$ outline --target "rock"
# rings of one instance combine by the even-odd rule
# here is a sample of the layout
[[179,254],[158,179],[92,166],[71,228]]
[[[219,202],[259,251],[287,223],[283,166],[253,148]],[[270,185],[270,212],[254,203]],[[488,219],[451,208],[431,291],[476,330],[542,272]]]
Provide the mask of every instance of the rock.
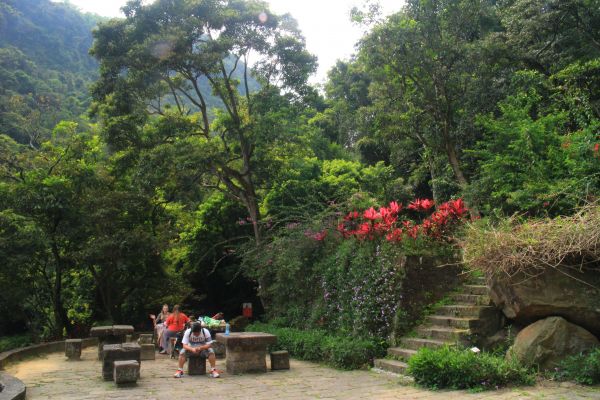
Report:
[[136,383],[139,378],[140,374],[140,362],[133,360],[125,360],[121,361],[115,361],[114,364],[113,378],[116,384]]
[[270,353],[271,370],[289,370],[290,368],[289,355],[288,351],[274,351]]
[[[511,279],[501,276],[488,277],[490,296],[495,304],[502,310],[507,317],[523,325],[528,325],[540,319],[552,316],[560,316],[571,322],[588,330],[596,336],[600,336],[600,289],[600,274],[596,271],[587,271],[581,272],[570,270],[557,270],[553,268],[547,268],[542,274],[534,277],[527,277],[521,274],[517,274]],[[564,274],[567,273],[577,279],[570,278]]]
[[529,366],[537,366],[545,370],[554,368],[565,358],[591,349],[600,345],[598,339],[588,331],[581,327],[570,323],[561,317],[549,317],[529,325],[518,334],[513,345],[507,353],[506,358],[515,357],[523,364]]
[[81,355],[82,347],[82,339],[67,339],[65,342],[65,356],[70,360],[79,360]]

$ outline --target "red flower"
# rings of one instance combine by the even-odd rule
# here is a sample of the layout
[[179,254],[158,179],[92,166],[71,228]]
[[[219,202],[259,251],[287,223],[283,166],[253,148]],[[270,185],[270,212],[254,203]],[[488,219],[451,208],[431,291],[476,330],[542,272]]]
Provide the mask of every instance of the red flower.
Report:
[[386,236],[386,240],[389,241],[395,241],[397,242],[402,240],[402,236],[403,232],[401,229],[395,228],[392,232],[387,234]]
[[328,232],[326,229],[321,232],[318,232],[314,234],[313,238],[318,241],[323,241],[327,236]]
[[370,208],[364,212],[364,217],[369,220],[373,220],[381,218],[381,214],[377,212],[376,211],[372,206],[371,208]]
[[595,144],[593,149],[594,153],[598,153],[600,150],[600,143],[597,143]]
[[415,201],[411,202],[407,208],[412,210],[419,211],[426,211],[433,207],[435,203],[434,202],[433,200],[427,199],[416,199]]
[[399,204],[395,201],[393,201],[389,203],[389,208],[392,214],[398,214],[402,209],[402,204]]
[[360,236],[364,236],[368,235],[371,231],[371,225],[368,223],[364,223],[359,226],[359,227],[355,232],[356,235]]

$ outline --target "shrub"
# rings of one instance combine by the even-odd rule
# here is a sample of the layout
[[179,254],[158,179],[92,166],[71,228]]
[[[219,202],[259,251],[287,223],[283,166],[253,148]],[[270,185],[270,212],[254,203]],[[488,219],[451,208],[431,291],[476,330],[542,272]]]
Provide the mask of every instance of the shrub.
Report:
[[288,350],[291,355],[296,358],[309,361],[322,362],[340,369],[358,369],[372,363],[373,359],[386,353],[384,343],[367,339],[329,335],[327,331],[318,329],[310,330],[302,330],[291,328],[283,328],[263,323],[255,323],[247,327],[246,331],[253,332],[266,332],[278,336],[277,344],[272,346],[269,350]]
[[16,335],[12,336],[0,337],[0,352],[8,351],[9,350],[30,345],[33,343],[32,337],[29,335]]
[[600,346],[587,354],[581,354],[564,359],[552,375],[556,380],[572,380],[578,383],[588,385],[600,384]]
[[443,347],[438,349],[423,348],[408,361],[409,367],[408,372],[412,374],[417,384],[434,389],[450,388],[455,389],[474,389],[485,390],[497,388],[509,384],[533,384],[534,376],[530,370],[519,365],[516,360],[507,361],[502,357],[484,353],[477,354],[471,351],[449,347]]

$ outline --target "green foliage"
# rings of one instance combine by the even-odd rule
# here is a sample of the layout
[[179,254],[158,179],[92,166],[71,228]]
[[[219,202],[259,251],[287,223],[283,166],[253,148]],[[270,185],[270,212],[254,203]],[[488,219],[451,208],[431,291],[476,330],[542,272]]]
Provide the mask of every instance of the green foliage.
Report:
[[569,357],[561,362],[559,365],[551,374],[554,379],[563,381],[568,380],[587,385],[596,385],[600,383],[600,348],[596,348],[587,354],[581,354]]
[[54,125],[63,119],[79,119],[91,102],[87,87],[97,73],[97,65],[94,59],[87,54],[92,42],[91,28],[101,19],[97,16],[84,15],[68,5],[44,0],[8,0],[0,4],[0,132],[8,135],[20,143],[26,143],[37,147],[42,141],[47,140]]
[[569,100],[570,95],[561,95],[554,104],[547,105],[548,96],[557,90],[541,74],[527,71],[516,74],[514,79],[518,87],[517,94],[509,96],[498,104],[501,116],[481,116],[478,120],[486,133],[477,150],[472,152],[479,161],[479,172],[470,190],[472,202],[481,204],[487,213],[498,212],[510,215],[516,212],[526,212],[531,215],[571,213],[586,197],[600,194],[600,164],[593,154],[593,145],[600,120],[588,112],[586,119],[576,107],[560,107]]
[[0,353],[14,349],[31,345],[33,342],[32,337],[28,334],[19,335],[9,336],[0,337]]
[[372,364],[374,358],[381,357],[385,352],[384,344],[365,337],[353,337],[332,335],[325,330],[306,327],[302,330],[290,328],[282,328],[262,323],[254,323],[246,328],[246,332],[264,332],[271,333],[277,336],[278,340],[276,345],[272,346],[271,350],[288,350],[291,356],[304,360],[318,362],[323,362],[334,367],[342,369],[359,369]]
[[470,350],[464,350],[445,346],[437,349],[421,348],[418,353],[409,359],[409,367],[408,372],[414,377],[417,384],[433,389],[465,389],[490,390],[511,384],[516,385],[530,385],[534,383],[534,376],[531,371],[519,365],[516,360],[506,360],[501,356],[497,356],[485,353],[475,353]]

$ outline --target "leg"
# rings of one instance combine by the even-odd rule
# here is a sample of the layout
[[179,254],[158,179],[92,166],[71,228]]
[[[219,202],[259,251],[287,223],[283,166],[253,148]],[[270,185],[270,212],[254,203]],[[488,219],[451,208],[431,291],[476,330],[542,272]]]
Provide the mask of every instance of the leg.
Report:
[[214,352],[210,352],[212,353],[209,353],[208,360],[212,370],[216,368],[216,357]]
[[180,370],[183,370],[184,364],[185,366],[186,358],[185,353],[182,349],[182,351],[179,355],[178,362],[178,366]]

